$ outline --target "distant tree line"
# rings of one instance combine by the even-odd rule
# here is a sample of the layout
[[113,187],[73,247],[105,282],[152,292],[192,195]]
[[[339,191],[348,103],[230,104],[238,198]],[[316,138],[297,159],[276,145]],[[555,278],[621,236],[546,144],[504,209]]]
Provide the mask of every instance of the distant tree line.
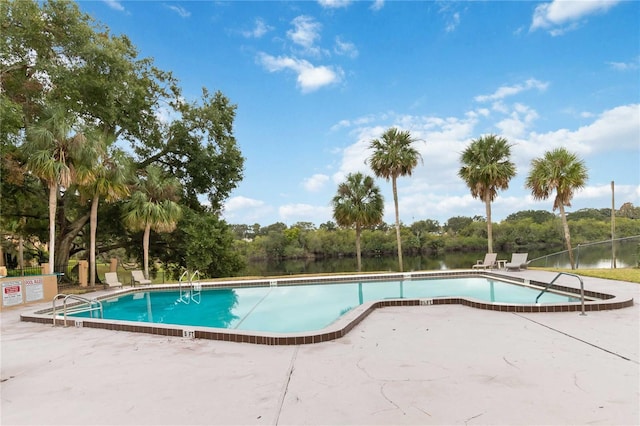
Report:
[[[356,230],[340,228],[336,223],[330,221],[317,226],[309,222],[299,222],[290,226],[280,222],[266,226],[254,225],[231,225],[235,237],[234,248],[246,261],[306,258],[335,258],[356,256],[355,238]],[[487,249],[487,235],[486,218],[479,216],[454,216],[442,224],[432,219],[419,220],[409,225],[401,224],[402,252],[407,255],[424,254],[428,255],[443,252],[481,252]],[[531,250],[562,251],[564,244],[561,219],[553,213],[542,210],[526,210],[513,213],[493,226],[494,247],[499,251],[510,252]],[[574,245],[611,239],[611,208],[596,209],[588,208],[566,214]],[[395,226],[384,223],[361,230],[361,248],[363,257],[393,256],[397,250]],[[630,203],[626,203],[615,212],[616,222],[615,238],[640,235],[640,207],[635,207]]]

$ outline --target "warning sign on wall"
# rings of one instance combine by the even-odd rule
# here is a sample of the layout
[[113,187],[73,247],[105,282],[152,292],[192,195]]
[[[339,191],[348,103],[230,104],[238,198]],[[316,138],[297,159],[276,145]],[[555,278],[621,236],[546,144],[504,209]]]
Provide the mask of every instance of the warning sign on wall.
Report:
[[23,302],[22,289],[22,283],[19,279],[15,281],[6,281],[2,283],[2,300],[3,306],[12,306],[21,304]]

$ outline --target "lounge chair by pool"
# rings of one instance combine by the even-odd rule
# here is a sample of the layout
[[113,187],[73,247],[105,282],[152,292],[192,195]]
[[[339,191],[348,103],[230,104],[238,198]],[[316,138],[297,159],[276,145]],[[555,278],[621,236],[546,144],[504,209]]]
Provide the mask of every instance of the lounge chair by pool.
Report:
[[484,260],[478,260],[476,264],[471,267],[474,269],[485,269],[489,268],[493,269],[496,265],[497,255],[497,253],[487,253],[485,256]]
[[505,264],[505,269],[508,270],[512,269],[516,270],[527,269],[527,261],[528,253],[513,253],[511,261]]
[[153,282],[150,280],[145,278],[144,273],[140,270],[136,270],[132,271],[132,282],[135,287],[136,283],[142,285],[149,285]]
[[105,275],[105,279],[104,283],[105,289],[108,288],[122,287],[123,285],[119,280],[116,272],[106,272]]

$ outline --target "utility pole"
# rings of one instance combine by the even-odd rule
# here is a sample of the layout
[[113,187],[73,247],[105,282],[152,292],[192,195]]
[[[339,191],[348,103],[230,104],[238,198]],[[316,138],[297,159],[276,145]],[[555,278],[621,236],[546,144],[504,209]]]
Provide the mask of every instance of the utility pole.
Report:
[[611,241],[612,259],[611,264],[612,270],[616,268],[615,241],[614,243],[615,237],[615,206],[614,185],[614,181],[611,181],[612,198],[611,219]]

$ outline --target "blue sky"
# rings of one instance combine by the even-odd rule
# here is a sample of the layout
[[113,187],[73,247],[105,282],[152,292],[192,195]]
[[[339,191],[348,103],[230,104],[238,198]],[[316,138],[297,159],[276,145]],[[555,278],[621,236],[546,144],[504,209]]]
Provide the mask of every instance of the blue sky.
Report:
[[[234,132],[245,159],[245,177],[225,204],[224,219],[233,224],[313,222],[317,225],[332,220],[330,200],[348,173],[359,171],[374,176],[365,163],[369,142],[391,126],[410,131],[424,160],[411,176],[398,179],[400,219],[406,224],[430,218],[444,224],[449,217],[485,215],[483,202],[472,198],[466,185],[457,176],[460,154],[472,139],[494,132],[512,142],[512,160],[517,164],[517,175],[491,206],[496,222],[515,212],[530,209],[552,210],[552,200],[534,201],[523,185],[532,159],[562,145],[584,160],[589,172],[587,187],[575,194],[571,210],[611,207],[611,181],[615,181],[615,208],[627,201],[640,206],[640,2],[607,0],[534,2],[522,1],[307,1],[303,2],[201,1],[110,1],[78,3],[83,10],[118,34],[126,34],[138,48],[141,57],[153,57],[157,66],[175,73],[189,101],[199,98],[202,87],[223,92],[238,107]],[[393,201],[390,183],[377,179],[385,199],[385,222],[394,223]]]

